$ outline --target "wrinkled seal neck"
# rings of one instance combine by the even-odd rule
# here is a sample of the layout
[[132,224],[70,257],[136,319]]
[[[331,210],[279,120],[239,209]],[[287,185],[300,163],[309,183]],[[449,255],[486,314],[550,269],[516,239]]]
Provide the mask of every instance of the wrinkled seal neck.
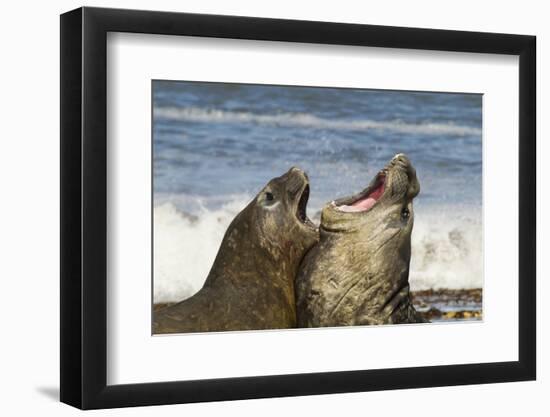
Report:
[[329,205],[328,205],[323,208],[321,216],[320,229],[321,233],[332,234],[342,233],[343,234],[358,232],[362,226],[362,222],[360,216],[355,215],[351,215],[348,213],[340,213]]

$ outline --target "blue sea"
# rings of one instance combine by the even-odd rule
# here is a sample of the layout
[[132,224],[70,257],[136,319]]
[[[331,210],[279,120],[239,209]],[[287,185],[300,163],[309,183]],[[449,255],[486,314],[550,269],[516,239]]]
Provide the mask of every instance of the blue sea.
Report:
[[202,286],[229,222],[271,178],[281,175],[292,166],[298,166],[309,174],[311,189],[307,215],[318,223],[320,209],[326,202],[362,190],[395,153],[406,152],[416,168],[422,190],[415,201],[415,220],[410,280],[412,289],[481,288],[483,283],[482,242],[482,94],[469,94],[212,83],[173,81],[152,81],[153,118],[155,268],[154,274],[155,302],[175,301],[191,295]]

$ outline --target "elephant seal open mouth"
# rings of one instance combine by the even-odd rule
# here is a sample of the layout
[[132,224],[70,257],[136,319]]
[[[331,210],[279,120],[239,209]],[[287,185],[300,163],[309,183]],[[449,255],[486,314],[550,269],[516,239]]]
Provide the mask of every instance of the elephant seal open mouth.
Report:
[[155,312],[153,319],[153,334],[172,333],[287,328],[296,326],[296,318],[294,282],[300,262],[305,254],[318,240],[318,231],[305,213],[309,195],[309,181],[307,175],[298,168],[291,168],[287,173],[270,181],[264,188],[235,218],[227,229],[214,263],[202,289],[189,299]]
[[404,154],[398,154],[375,177],[367,188],[358,194],[331,202],[323,208],[320,229],[320,243],[310,250],[302,262],[296,281],[297,314],[299,327],[313,327],[424,322],[411,304],[408,279],[411,250],[411,234],[413,226],[413,199],[419,192],[420,188],[414,167]]

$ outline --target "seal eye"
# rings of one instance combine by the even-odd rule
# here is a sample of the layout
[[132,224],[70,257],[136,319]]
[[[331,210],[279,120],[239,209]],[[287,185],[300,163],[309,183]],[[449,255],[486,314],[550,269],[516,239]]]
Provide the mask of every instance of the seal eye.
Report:
[[274,200],[274,195],[270,192],[266,192],[265,195],[265,199],[270,202]]
[[410,216],[410,212],[408,208],[406,207],[405,206],[402,210],[401,215],[402,220],[408,220]]

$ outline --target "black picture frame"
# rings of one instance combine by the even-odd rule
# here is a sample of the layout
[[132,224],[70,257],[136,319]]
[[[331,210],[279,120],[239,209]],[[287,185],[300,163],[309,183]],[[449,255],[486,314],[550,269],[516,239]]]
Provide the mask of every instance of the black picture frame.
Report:
[[[82,409],[89,409],[319,394],[534,380],[536,376],[536,75],[536,38],[531,36],[288,20],[83,7],[61,15],[61,305],[60,313],[61,323],[61,401]],[[107,346],[106,339],[107,317],[107,184],[106,41],[108,32],[120,32],[363,46],[515,55],[519,56],[519,294],[519,361],[507,362],[264,376],[119,385],[107,385]]]

